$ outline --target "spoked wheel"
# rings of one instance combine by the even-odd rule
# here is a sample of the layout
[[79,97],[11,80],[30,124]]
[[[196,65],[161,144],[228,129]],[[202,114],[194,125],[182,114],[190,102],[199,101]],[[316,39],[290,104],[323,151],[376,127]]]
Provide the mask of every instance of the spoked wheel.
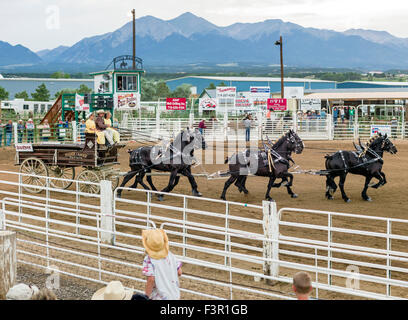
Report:
[[[73,180],[75,177],[75,169],[76,168],[72,167],[71,167],[49,166],[48,168],[49,176],[57,178]],[[52,187],[59,189],[67,189],[71,186],[72,182],[73,181],[67,181],[54,179],[50,179],[50,183]]]
[[112,189],[113,191],[118,187],[119,183],[119,178],[117,174],[108,174],[105,178],[106,180],[110,180],[112,183]]
[[[25,184],[34,185],[31,187],[23,186],[23,189],[31,193],[39,193],[44,190],[38,187],[46,187],[46,178],[48,175],[48,171],[47,167],[43,161],[37,158],[28,158],[23,161],[20,167],[20,173],[27,174],[27,176],[24,175],[22,177],[22,183]],[[28,176],[29,175],[44,176],[42,177],[38,177]]]
[[79,188],[81,192],[94,194],[98,194],[100,191],[100,189],[99,185],[90,184],[87,182],[98,183],[100,182],[100,177],[96,172],[89,170],[84,170],[79,174],[77,179],[80,183],[79,184]]

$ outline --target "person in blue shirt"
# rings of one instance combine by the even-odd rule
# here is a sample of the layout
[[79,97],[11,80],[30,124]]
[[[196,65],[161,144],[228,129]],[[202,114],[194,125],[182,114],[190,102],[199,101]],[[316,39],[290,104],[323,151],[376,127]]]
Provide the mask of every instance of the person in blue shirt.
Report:
[[10,119],[6,125],[5,127],[6,135],[6,146],[10,146],[13,134],[13,123],[11,119]]
[[337,124],[338,114],[338,110],[335,106],[333,109],[333,121],[336,126]]
[[18,143],[22,143],[24,133],[25,129],[25,127],[22,120],[20,119],[18,122],[17,128],[18,136]]

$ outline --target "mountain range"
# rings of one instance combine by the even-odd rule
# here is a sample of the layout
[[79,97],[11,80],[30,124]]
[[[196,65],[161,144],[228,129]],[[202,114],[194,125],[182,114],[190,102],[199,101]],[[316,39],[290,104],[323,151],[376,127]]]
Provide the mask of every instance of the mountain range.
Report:
[[[163,20],[147,15],[136,20],[136,39],[137,55],[143,59],[146,69],[162,67],[164,71],[169,66],[187,66],[199,70],[207,65],[231,66],[248,65],[268,68],[279,63],[279,48],[274,44],[281,34],[283,38],[284,62],[286,66],[302,68],[351,68],[363,70],[379,70],[408,68],[408,38],[398,38],[384,31],[378,31],[358,29],[351,29],[344,32],[304,27],[277,19],[272,19],[254,23],[237,23],[224,27],[217,26],[202,18],[188,12],[170,20]],[[131,54],[132,46],[132,23],[130,22],[115,31],[100,35],[84,38],[70,47],[60,46],[52,50],[46,49],[35,53],[20,45],[14,46],[0,41],[0,69],[10,69],[22,67],[80,69],[84,67],[106,67],[114,57],[124,54]]]

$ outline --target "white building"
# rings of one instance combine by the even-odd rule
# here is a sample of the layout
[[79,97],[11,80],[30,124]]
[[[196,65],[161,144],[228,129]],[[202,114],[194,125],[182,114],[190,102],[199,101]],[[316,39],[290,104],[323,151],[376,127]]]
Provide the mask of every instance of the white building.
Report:
[[23,99],[15,99],[13,100],[1,101],[1,109],[4,110],[14,110],[16,114],[22,114],[27,113],[31,111],[34,115],[37,114],[45,114],[53,105],[55,101],[56,100],[46,102],[42,101],[26,101]]

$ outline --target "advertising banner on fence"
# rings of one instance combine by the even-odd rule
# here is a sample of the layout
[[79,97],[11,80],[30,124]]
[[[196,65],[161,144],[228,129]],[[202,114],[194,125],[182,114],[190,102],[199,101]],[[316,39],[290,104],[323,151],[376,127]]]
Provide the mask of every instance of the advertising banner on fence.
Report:
[[386,134],[389,136],[391,136],[391,126],[389,125],[371,125],[371,130],[370,135],[371,137],[379,133],[384,134],[382,135]]
[[236,87],[216,87],[216,98],[236,99]]
[[269,98],[270,96],[270,87],[252,87],[251,85],[250,90],[250,94],[252,98]]
[[287,99],[268,99],[267,102],[267,106],[268,110],[281,111],[286,111],[287,107]]
[[140,94],[138,93],[116,93],[114,99],[114,105],[115,109],[122,110],[131,110],[139,108],[140,104]]
[[252,102],[249,99],[245,98],[239,98],[235,100],[235,107],[241,109],[251,109],[253,106]]
[[82,95],[76,94],[75,97],[75,110],[78,111],[88,111],[89,109],[89,104],[85,104],[84,101],[84,96]]
[[166,110],[186,110],[186,98],[166,98]]
[[315,110],[321,110],[321,99],[301,99],[300,102],[300,110],[304,111]]
[[217,104],[218,106],[217,99],[211,98],[200,98],[199,101],[199,110],[202,111],[212,111],[217,109]]
[[299,99],[303,98],[304,94],[304,88],[302,87],[284,87],[284,98],[287,99]]

